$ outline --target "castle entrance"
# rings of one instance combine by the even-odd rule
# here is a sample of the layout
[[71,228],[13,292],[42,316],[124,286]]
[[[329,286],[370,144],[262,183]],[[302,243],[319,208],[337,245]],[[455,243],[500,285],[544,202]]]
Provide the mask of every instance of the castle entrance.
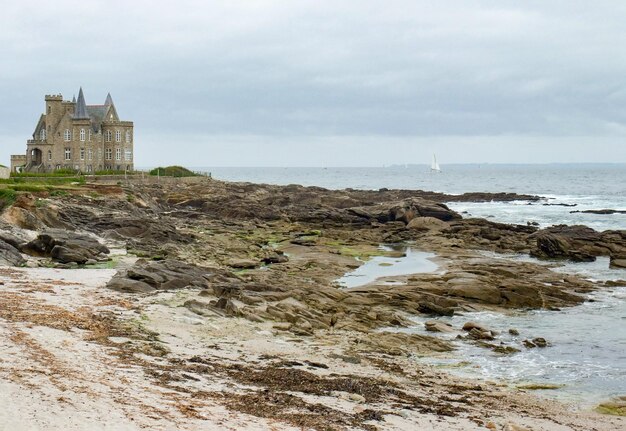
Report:
[[31,160],[33,164],[38,165],[42,163],[42,159],[43,159],[41,150],[37,148],[36,148],[31,151]]

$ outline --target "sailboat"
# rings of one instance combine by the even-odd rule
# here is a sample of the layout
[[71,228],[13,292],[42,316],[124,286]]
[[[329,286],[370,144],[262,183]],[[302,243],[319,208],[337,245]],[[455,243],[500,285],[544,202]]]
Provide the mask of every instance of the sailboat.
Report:
[[436,155],[433,152],[433,156],[431,166],[431,172],[434,173],[440,173],[441,171],[441,169],[437,161]]

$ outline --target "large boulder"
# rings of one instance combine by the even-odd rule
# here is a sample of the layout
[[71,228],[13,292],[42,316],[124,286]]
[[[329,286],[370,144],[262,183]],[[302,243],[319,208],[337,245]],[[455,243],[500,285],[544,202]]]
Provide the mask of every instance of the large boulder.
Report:
[[125,270],[118,271],[106,286],[115,290],[133,293],[140,293],[151,292],[157,290],[168,290],[179,289],[189,287],[195,287],[205,289],[209,287],[208,281],[216,274],[210,269],[188,264],[180,261],[170,259],[162,261],[148,261],[141,259],[136,262],[134,266]]
[[7,266],[22,266],[25,262],[25,261],[17,248],[10,244],[1,240],[0,241],[0,265]]
[[25,244],[21,247],[21,251],[32,256],[49,257],[58,262],[63,263],[73,263],[83,264],[90,260],[94,260],[104,255],[109,253],[109,249],[94,238],[87,235],[60,229],[50,229],[39,234],[37,238]]
[[414,219],[418,217],[429,217],[444,221],[448,221],[461,219],[460,215],[454,211],[448,208],[445,204],[434,202],[419,198],[411,198],[398,202],[390,202],[369,206],[350,208],[347,210],[349,213],[368,220],[383,223],[398,221],[408,225]]
[[407,228],[419,231],[440,231],[445,229],[449,227],[449,224],[443,221],[433,217],[416,217],[407,224]]
[[621,237],[617,236],[617,240],[610,235],[614,232],[610,231],[600,233],[589,227],[580,225],[569,226],[565,225],[559,225],[546,228],[528,237],[536,240],[536,246],[531,252],[531,256],[542,258],[560,258],[569,259],[573,261],[594,261],[596,256],[610,255],[613,250],[623,247],[626,243]]

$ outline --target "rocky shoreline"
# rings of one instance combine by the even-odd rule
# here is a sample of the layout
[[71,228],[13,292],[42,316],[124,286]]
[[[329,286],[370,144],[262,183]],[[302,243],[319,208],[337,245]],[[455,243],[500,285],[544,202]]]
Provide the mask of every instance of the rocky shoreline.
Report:
[[[626,231],[597,232],[585,226],[557,226],[545,228],[497,223],[482,219],[464,219],[444,202],[538,200],[536,196],[479,193],[460,195],[401,190],[361,191],[206,181],[163,184],[86,185],[58,196],[23,193],[3,213],[0,260],[3,266],[3,330],[7,345],[27,358],[2,370],[17,392],[27,387],[56,411],[80,411],[81,397],[102,398],[102,408],[119,412],[119,424],[154,429],[350,429],[390,429],[617,430],[626,424],[622,417],[569,411],[561,405],[495,384],[462,380],[414,362],[414,356],[443,355],[454,347],[438,337],[398,332],[412,324],[411,315],[428,316],[431,332],[449,330],[437,317],[468,312],[567,308],[584,302],[588,292],[604,288],[604,284],[553,271],[549,266],[528,262],[505,262],[490,258],[483,252],[520,253],[554,261],[591,261],[605,255],[616,269],[626,267]],[[435,254],[441,271],[393,277],[400,285],[379,281],[346,290],[335,281],[370,257],[392,253],[378,248],[382,244],[403,244]],[[531,334],[519,344],[503,343],[495,331],[467,321],[463,340],[507,356],[525,348],[543,348],[551,342]],[[64,344],[88,369],[101,370],[100,381],[76,375],[61,352]],[[55,332],[49,344],[35,337],[36,331]],[[75,280],[62,280],[67,271]]]

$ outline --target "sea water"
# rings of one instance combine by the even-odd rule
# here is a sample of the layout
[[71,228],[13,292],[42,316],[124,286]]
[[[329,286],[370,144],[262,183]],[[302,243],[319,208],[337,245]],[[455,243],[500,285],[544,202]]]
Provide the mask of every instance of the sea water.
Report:
[[626,214],[599,215],[571,212],[593,209],[611,209],[626,210],[626,164],[616,164],[481,165],[442,165],[442,173],[431,173],[429,166],[419,165],[383,167],[351,168],[231,168],[202,167],[193,169],[211,172],[214,178],[231,181],[242,181],[273,184],[296,184],[337,189],[347,188],[373,190],[388,188],[434,191],[455,194],[470,192],[508,192],[541,196],[546,198],[540,202],[480,203],[449,203],[450,207],[467,217],[474,216],[507,223],[523,224],[534,222],[543,227],[555,224],[584,224],[597,230],[626,229]]
[[[219,179],[277,184],[297,184],[335,189],[350,188],[376,190],[382,188],[418,189],[457,194],[468,192],[510,192],[543,196],[540,202],[525,202],[449,203],[450,207],[468,217],[475,216],[501,222],[523,224],[535,222],[542,226],[558,224],[584,224],[597,230],[626,229],[626,214],[601,215],[570,212],[592,209],[626,210],[626,164],[587,165],[442,165],[443,173],[430,173],[428,166],[397,166],[382,168],[199,168]],[[589,295],[590,301],[579,306],[557,311],[536,310],[505,315],[497,313],[471,313],[450,318],[451,323],[458,327],[468,320],[474,320],[502,332],[501,339],[511,345],[519,344],[522,338],[544,337],[551,345],[545,348],[527,349],[512,355],[499,355],[467,343],[455,341],[458,351],[453,358],[442,361],[442,366],[467,362],[468,367],[451,367],[450,371],[474,377],[505,379],[513,384],[533,383],[563,385],[557,390],[545,391],[546,395],[566,398],[587,406],[613,395],[626,395],[626,286],[602,289]],[[626,270],[609,269],[607,258],[599,258],[596,262],[569,264],[555,270],[579,275],[592,280],[626,280]],[[409,331],[424,332],[423,318],[416,317],[415,326]],[[493,256],[504,259],[532,259],[527,256]],[[508,334],[509,327],[520,331],[519,339]],[[412,272],[421,272],[417,264]],[[412,271],[403,267],[402,272]]]

